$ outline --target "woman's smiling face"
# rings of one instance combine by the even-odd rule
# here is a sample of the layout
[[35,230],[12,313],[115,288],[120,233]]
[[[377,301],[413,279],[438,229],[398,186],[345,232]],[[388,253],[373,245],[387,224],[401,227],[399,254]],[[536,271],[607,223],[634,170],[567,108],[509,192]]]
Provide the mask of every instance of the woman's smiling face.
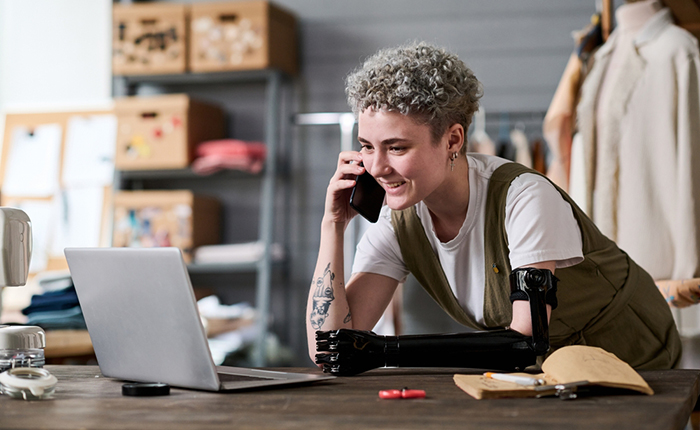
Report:
[[364,166],[386,191],[386,200],[389,207],[394,210],[402,210],[426,199],[445,182],[445,177],[449,169],[449,158],[448,145],[444,136],[438,144],[433,143],[430,126],[426,124],[420,124],[410,117],[391,111],[374,111],[368,108],[358,116],[358,139],[362,146],[361,152]]

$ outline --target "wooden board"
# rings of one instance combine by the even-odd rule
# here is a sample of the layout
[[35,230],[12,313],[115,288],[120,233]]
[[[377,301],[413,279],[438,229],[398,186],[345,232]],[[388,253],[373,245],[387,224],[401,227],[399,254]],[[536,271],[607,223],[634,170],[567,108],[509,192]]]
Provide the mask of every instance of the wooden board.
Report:
[[[640,371],[656,394],[652,396],[638,394],[597,396],[564,401],[557,398],[476,400],[459,389],[452,380],[454,373],[468,373],[467,369],[383,369],[306,386],[245,392],[215,393],[171,388],[171,395],[160,397],[130,397],[121,395],[122,381],[103,377],[96,366],[46,366],[59,380],[54,400],[26,402],[0,396],[1,427],[29,429],[48,428],[135,429],[153,428],[182,429],[251,429],[264,428],[287,429],[514,429],[598,429],[635,430],[684,428],[698,396],[699,370]],[[427,397],[422,399],[380,400],[377,391],[384,389],[400,389],[404,387],[426,390]],[[320,372],[314,368],[277,369],[304,372]]]
[[[32,128],[42,125],[49,124],[60,124],[62,129],[61,161],[63,158],[64,145],[66,138],[66,133],[69,119],[74,116],[82,116],[106,114],[112,114],[112,110],[99,110],[95,111],[54,112],[46,113],[26,113],[16,114],[10,113],[6,114],[3,138],[2,151],[2,155],[0,158],[0,189],[5,177],[6,164],[10,151],[12,133],[15,127],[22,126]],[[63,171],[59,170],[59,178]]]
[[[75,116],[87,116],[113,114],[113,110],[97,110],[93,111],[76,111],[33,113],[6,113],[2,145],[2,153],[0,157],[0,190],[4,180],[7,162],[11,148],[11,137],[15,127],[26,127],[30,129],[47,124],[59,124],[62,128],[59,174],[59,178],[62,177],[62,162],[64,154],[67,130],[69,119]],[[105,187],[104,192],[102,225],[99,243],[103,246],[109,245],[111,238],[111,214],[109,210],[112,206],[112,187]],[[50,256],[46,270],[63,270],[68,268],[64,256]],[[42,198],[17,196],[7,197],[0,194],[0,205],[10,205],[14,202],[24,200],[40,200],[47,201],[51,198]]]

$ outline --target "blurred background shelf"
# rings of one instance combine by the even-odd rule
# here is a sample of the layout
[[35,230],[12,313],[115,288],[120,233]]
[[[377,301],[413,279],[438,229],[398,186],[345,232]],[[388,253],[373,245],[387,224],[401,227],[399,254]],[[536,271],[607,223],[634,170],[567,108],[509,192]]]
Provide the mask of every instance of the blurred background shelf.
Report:
[[[245,263],[222,263],[188,264],[190,275],[225,276],[238,273],[252,272],[256,274],[255,289],[255,306],[258,313],[258,334],[251,359],[254,366],[266,365],[265,350],[265,340],[270,330],[270,301],[273,268],[284,267],[283,262],[274,261],[271,251],[276,224],[274,220],[275,200],[278,184],[284,185],[282,169],[278,167],[283,107],[281,92],[290,79],[284,72],[274,69],[245,71],[143,75],[113,75],[113,93],[115,97],[130,96],[140,94],[143,87],[148,87],[147,93],[196,93],[198,88],[213,85],[237,86],[252,83],[264,85],[264,116],[262,137],[267,149],[264,169],[258,175],[234,170],[225,170],[209,175],[199,175],[188,169],[140,170],[120,170],[116,172],[115,187],[121,189],[152,189],[175,184],[207,190],[207,184],[232,185],[238,181],[245,187],[259,186],[259,218],[257,239],[262,245],[262,254],[259,260]],[[222,94],[217,101],[225,106],[226,96]]]

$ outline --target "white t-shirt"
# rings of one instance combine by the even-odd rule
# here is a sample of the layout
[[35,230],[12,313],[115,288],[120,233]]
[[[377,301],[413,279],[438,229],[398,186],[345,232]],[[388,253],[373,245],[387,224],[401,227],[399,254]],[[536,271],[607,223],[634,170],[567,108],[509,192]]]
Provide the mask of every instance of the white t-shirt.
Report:
[[[556,261],[556,268],[564,268],[583,262],[581,233],[571,207],[545,178],[534,174],[522,174],[512,182],[507,194],[505,223],[509,246],[509,258],[512,269],[543,261]],[[443,243],[437,238],[428,209],[422,201],[417,204],[416,209],[430,243],[438,258],[451,288],[462,308],[478,322],[483,324],[484,288],[485,282],[484,239],[485,209],[489,179],[496,168],[510,161],[497,157],[480,154],[468,154],[470,195],[466,218],[457,236],[449,242]],[[404,280],[409,272],[404,262],[391,221],[391,210],[384,206],[378,222],[369,227],[358,244],[352,272],[366,272],[384,275],[400,281]]]

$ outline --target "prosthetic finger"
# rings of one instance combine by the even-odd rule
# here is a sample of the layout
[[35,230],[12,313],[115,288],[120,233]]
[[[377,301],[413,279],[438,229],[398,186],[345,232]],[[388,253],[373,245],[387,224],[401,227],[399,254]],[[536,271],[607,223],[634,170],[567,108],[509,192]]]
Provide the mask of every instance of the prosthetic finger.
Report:
[[375,368],[385,366],[384,351],[384,341],[383,336],[378,336],[372,332],[346,329],[342,329],[335,331],[316,331],[317,351],[322,352],[316,355],[316,363],[323,365],[324,372],[339,375],[354,375]]

